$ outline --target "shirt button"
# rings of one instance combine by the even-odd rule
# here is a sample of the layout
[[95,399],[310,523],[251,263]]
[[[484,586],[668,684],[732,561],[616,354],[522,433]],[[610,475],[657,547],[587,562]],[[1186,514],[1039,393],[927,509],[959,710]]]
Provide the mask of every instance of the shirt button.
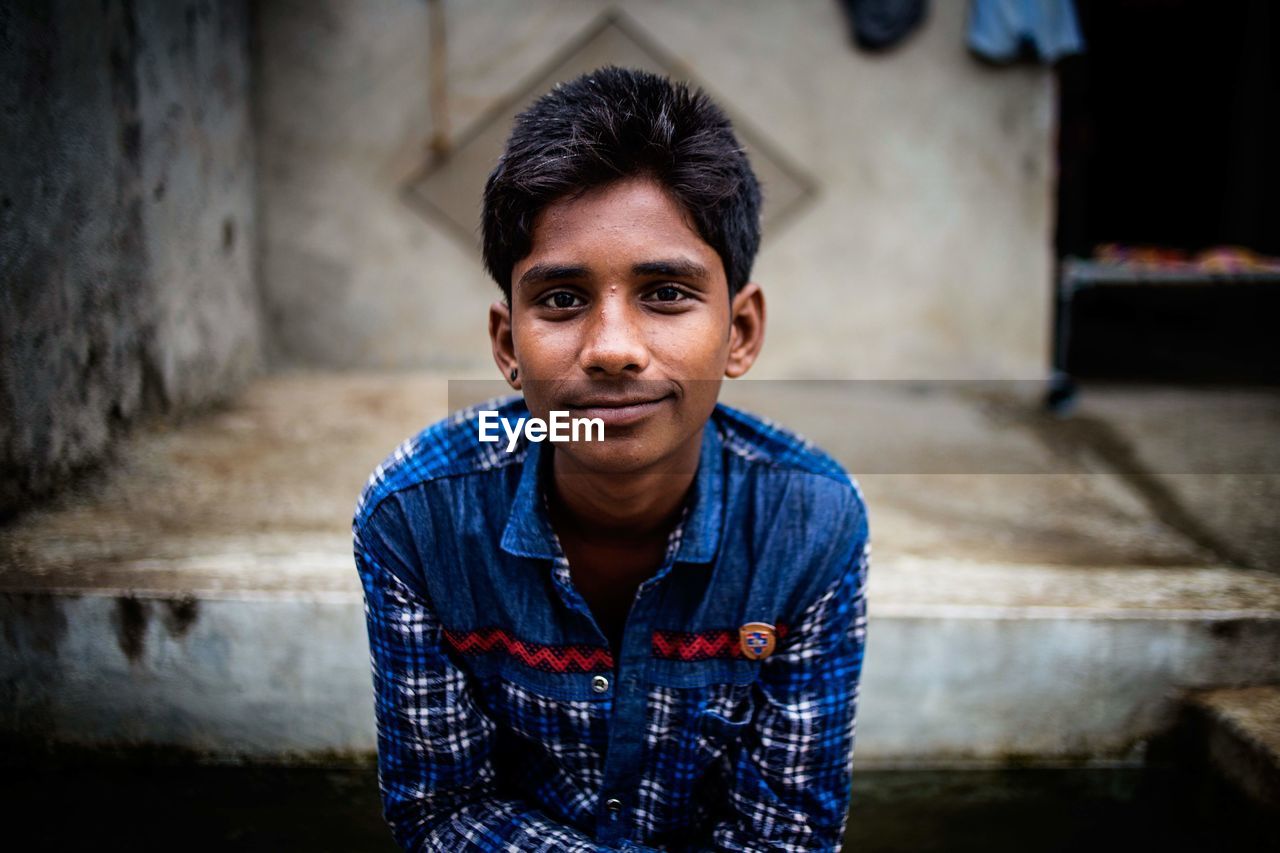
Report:
[[[609,681],[607,677],[601,675],[597,675],[593,677],[591,684],[593,691],[597,693],[605,693],[609,688]],[[617,802],[612,800],[609,802]]]
[[611,818],[616,818],[621,809],[622,805],[621,801],[616,798],[611,798],[606,801],[605,806],[609,813]]

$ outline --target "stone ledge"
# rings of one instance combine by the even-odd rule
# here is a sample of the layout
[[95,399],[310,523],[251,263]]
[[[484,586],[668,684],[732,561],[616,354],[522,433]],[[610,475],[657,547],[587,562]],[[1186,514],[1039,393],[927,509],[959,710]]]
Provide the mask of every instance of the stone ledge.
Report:
[[1188,701],[1205,721],[1207,757],[1211,767],[1256,803],[1280,815],[1280,685],[1267,685],[1204,692],[1193,695]]
[[[1092,602],[1074,598],[1089,575],[1076,568],[890,562],[873,569],[868,647],[859,717],[858,756],[865,761],[912,764],[1141,763],[1148,740],[1172,727],[1184,692],[1280,681],[1280,615],[1272,575],[1230,569],[1161,570],[1145,580],[1142,570],[1092,570],[1098,589],[1110,591]],[[358,582],[345,550],[296,555],[304,568],[290,575],[325,581],[317,587],[234,583],[288,565],[280,554],[189,558],[181,573],[151,571],[118,586],[0,590],[0,621],[5,625],[0,686],[8,697],[3,734],[98,746],[129,744],[185,748],[216,756],[247,756],[267,760],[312,755],[369,753],[375,746],[367,643]]]

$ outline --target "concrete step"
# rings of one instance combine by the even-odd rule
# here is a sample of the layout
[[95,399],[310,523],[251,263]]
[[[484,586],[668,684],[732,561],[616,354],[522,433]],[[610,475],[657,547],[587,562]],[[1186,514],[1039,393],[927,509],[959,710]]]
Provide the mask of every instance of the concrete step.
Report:
[[1212,690],[1193,694],[1188,703],[1197,718],[1202,756],[1217,775],[1226,780],[1274,819],[1280,819],[1280,686],[1274,684],[1241,688]]
[[[450,390],[444,378],[425,374],[292,374],[264,378],[230,406],[186,423],[136,436],[111,471],[0,530],[1,735],[93,746],[136,744],[260,759],[366,757],[375,747],[370,676],[359,587],[350,555],[349,523],[354,500],[368,473],[399,441],[448,411]],[[1136,762],[1147,740],[1167,728],[1185,690],[1280,682],[1280,576],[1224,564],[1213,548],[1172,526],[1123,476],[1094,460],[1066,464],[1024,423],[991,414],[990,401],[961,393],[920,393],[886,384],[868,400],[900,436],[944,418],[951,449],[900,442],[901,461],[861,475],[866,450],[839,427],[838,396],[822,385],[735,384],[725,396],[794,423],[859,473],[871,510],[875,546],[870,591],[871,625],[859,723],[859,759],[871,763]],[[952,467],[920,463],[927,450]],[[1031,405],[1013,396],[1005,408]]]

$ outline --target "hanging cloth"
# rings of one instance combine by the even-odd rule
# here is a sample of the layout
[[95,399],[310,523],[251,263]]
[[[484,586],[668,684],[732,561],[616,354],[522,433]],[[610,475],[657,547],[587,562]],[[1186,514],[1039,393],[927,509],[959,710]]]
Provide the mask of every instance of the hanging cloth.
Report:
[[886,50],[896,45],[921,24],[926,14],[926,0],[839,0],[848,21],[852,38],[860,48],[870,51]]
[[1008,63],[1030,54],[1043,63],[1052,64],[1062,57],[1083,52],[1084,43],[1073,0],[971,0],[967,36],[969,48],[981,58],[997,63]]

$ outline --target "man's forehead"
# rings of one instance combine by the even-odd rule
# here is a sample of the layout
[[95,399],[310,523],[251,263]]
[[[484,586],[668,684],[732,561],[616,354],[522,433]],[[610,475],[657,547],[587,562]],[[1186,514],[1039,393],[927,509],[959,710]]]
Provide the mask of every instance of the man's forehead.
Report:
[[588,272],[605,264],[612,266],[663,265],[693,277],[712,274],[720,266],[718,253],[705,242],[685,210],[662,186],[648,179],[634,178],[620,181],[552,202],[534,217],[529,254],[515,265],[515,281],[519,281],[530,272],[539,272],[538,278],[547,278],[533,267],[586,268]]

